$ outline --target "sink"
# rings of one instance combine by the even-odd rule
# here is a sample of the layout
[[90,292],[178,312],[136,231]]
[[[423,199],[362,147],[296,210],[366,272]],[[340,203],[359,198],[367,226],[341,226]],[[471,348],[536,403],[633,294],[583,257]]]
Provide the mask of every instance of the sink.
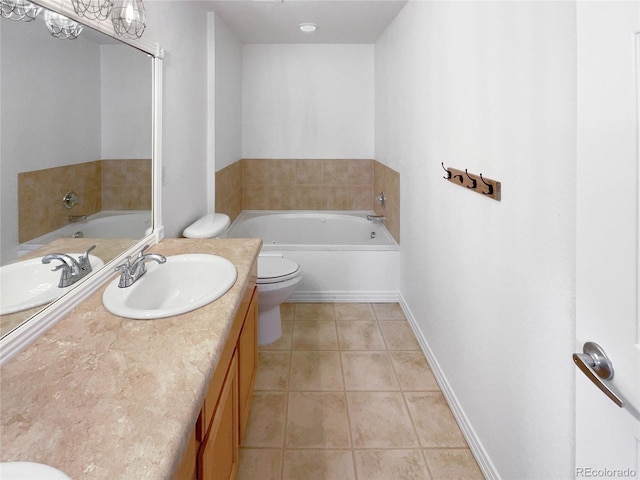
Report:
[[[71,287],[58,288],[61,272],[52,270],[56,264],[42,264],[42,258],[39,257],[10,264],[0,267],[0,316],[40,306],[51,302],[67,292]],[[98,257],[89,254],[90,262],[94,270],[103,266],[104,262]],[[77,259],[83,253],[69,253],[69,255]]]
[[71,480],[70,477],[59,470],[47,465],[33,462],[15,461],[17,462],[4,462],[0,463],[0,477],[3,480],[30,480],[34,479],[43,480]]
[[119,277],[110,283],[103,294],[103,304],[107,310],[118,316],[135,319],[157,319],[182,314],[199,308],[218,299],[232,287],[237,278],[236,268],[230,261],[220,256],[207,254],[181,254],[167,257],[166,263],[160,264],[153,262],[147,263],[147,272],[131,286],[126,288],[118,287]]

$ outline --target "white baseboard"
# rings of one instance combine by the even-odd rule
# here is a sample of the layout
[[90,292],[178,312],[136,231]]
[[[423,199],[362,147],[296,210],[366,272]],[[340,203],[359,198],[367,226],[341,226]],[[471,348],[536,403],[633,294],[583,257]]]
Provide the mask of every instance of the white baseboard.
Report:
[[469,421],[461,405],[450,386],[444,374],[427,341],[422,334],[412,313],[401,294],[398,301],[416,337],[433,373],[468,444],[484,476],[488,480],[500,480],[501,478],[483,446],[481,441]]
[[400,296],[399,292],[393,291],[357,291],[353,292],[345,291],[297,291],[286,301],[292,303],[329,303],[333,302],[340,303],[394,303],[399,301]]

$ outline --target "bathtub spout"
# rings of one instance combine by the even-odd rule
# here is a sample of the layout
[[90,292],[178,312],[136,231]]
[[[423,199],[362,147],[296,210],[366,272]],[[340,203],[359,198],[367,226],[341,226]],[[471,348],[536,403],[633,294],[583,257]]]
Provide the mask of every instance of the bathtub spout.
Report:
[[69,215],[68,218],[69,223],[78,223],[76,222],[85,223],[87,220],[87,216],[85,215]]
[[381,215],[367,215],[367,220],[375,222],[381,223],[385,220],[385,216]]

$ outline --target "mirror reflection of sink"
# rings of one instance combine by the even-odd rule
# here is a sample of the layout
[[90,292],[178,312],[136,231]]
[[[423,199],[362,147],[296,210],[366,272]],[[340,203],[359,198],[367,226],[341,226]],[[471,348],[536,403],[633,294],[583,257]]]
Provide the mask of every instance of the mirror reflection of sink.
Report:
[[0,478],[3,480],[30,480],[34,479],[43,480],[71,480],[70,477],[59,470],[47,465],[31,462],[15,461],[17,462],[4,462],[0,463]]
[[[42,258],[39,257],[10,264],[0,267],[0,316],[28,309],[50,303],[68,291],[71,287],[59,288],[58,285],[61,274],[60,270],[52,271],[56,264],[42,264]],[[94,270],[101,267],[105,264],[100,258],[93,255],[89,255],[90,262]],[[69,255],[77,259],[83,253],[69,253]]]
[[103,294],[103,306],[112,313],[122,317],[136,319],[154,319],[177,315],[194,310],[214,301],[226,293],[233,285],[237,278],[236,268],[230,261],[220,256],[207,254],[180,254],[166,257],[166,263],[160,264],[153,262],[147,263],[147,272],[131,286],[126,288],[118,288],[119,277],[111,282]]

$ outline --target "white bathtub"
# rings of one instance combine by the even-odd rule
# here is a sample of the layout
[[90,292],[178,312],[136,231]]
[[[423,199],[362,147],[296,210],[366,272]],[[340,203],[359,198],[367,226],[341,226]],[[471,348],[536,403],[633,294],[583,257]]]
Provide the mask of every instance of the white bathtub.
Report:
[[366,216],[374,212],[347,211],[243,211],[225,233],[224,237],[235,238],[255,237],[263,240],[262,255],[281,255],[296,261],[301,266],[303,278],[297,290],[289,301],[296,302],[393,302],[398,300],[399,282],[399,246],[383,225],[367,220]]
[[151,212],[147,210],[123,211],[112,211],[106,210],[87,217],[87,221],[71,223],[54,231],[18,245],[17,252],[19,256],[36,249],[59,238],[131,238],[140,239],[151,230]]

